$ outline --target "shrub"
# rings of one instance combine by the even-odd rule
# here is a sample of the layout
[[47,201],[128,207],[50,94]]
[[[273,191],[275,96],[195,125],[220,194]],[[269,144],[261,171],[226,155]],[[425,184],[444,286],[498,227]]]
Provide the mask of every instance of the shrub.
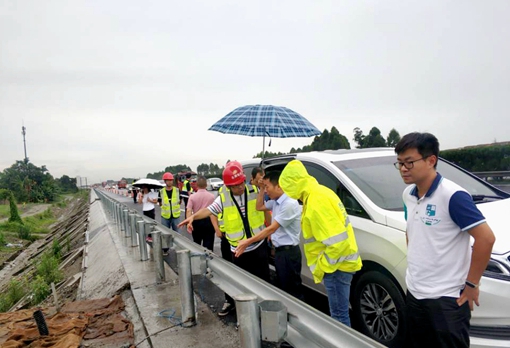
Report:
[[19,224],[17,228],[18,237],[21,239],[32,241],[33,240],[32,236],[32,232],[30,227],[28,226]]
[[57,238],[54,238],[53,241],[52,245],[53,255],[54,256],[58,259],[60,259],[62,255],[61,256],[62,247],[59,242]]
[[1,232],[0,233],[0,246],[2,246],[6,245],[5,235]]
[[36,267],[37,271],[37,275],[41,276],[47,284],[51,284],[52,282],[56,284],[63,279],[63,273],[58,269],[59,263],[57,258],[50,252],[45,252],[40,260],[40,263]]
[[38,304],[46,299],[51,292],[51,288],[50,287],[45,281],[43,277],[39,275],[37,275],[33,282],[31,284],[31,289],[33,294],[32,303],[34,305]]

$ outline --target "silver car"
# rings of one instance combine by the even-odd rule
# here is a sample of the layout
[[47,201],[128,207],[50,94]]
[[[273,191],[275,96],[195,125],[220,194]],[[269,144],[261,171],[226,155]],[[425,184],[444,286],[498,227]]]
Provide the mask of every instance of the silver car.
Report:
[[207,179],[207,190],[219,190],[220,187],[223,186],[223,180],[219,178],[214,177],[212,178]]

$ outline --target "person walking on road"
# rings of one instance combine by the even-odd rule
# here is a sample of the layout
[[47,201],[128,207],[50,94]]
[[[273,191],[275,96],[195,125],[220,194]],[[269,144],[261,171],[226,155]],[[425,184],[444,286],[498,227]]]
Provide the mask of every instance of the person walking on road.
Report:
[[[302,209],[297,200],[290,198],[284,193],[278,183],[280,172],[276,171],[270,171],[263,178],[259,180],[261,184],[259,187],[263,187],[259,192],[257,199],[257,210],[262,211],[272,211],[272,220],[271,224],[259,233],[247,239],[239,241],[237,248],[235,250],[235,256],[239,257],[248,246],[265,238],[271,236],[271,241],[275,248],[275,264],[278,286],[283,290],[299,299],[304,300],[301,275],[302,257],[300,248],[301,218]],[[270,200],[264,203],[265,193],[269,196]]]
[[[223,228],[233,254],[239,242],[261,232],[264,228],[264,213],[256,210],[256,203],[258,192],[256,187],[245,183],[246,178],[242,166],[236,161],[230,161],[223,172],[224,189],[209,207],[201,209],[179,224],[179,227],[187,225],[188,230],[193,230],[193,221],[210,217],[212,215],[216,216],[221,215],[220,223]],[[247,247],[244,253],[238,257],[233,257],[233,263],[241,268],[262,279],[269,282],[269,269],[267,245],[263,240]],[[225,316],[235,308],[235,302],[226,301],[218,316]]]
[[[206,208],[213,203],[215,198],[214,195],[206,190],[207,184],[207,180],[203,175],[197,178],[197,184],[198,190],[189,199],[189,200],[186,212],[186,217],[190,216],[195,212],[197,212],[201,209]],[[215,229],[211,220],[211,218],[207,218],[193,221],[193,228],[192,235],[194,242],[205,247],[210,250],[213,251],[215,233]]]
[[159,190],[158,201],[161,207],[161,222],[163,225],[178,232],[177,223],[181,213],[180,209],[181,201],[178,188],[174,186],[174,177],[172,173],[166,172],[162,178],[167,186]]
[[185,176],[181,190],[181,196],[184,202],[185,207],[185,211],[187,210],[187,206],[189,198],[193,191],[193,189],[190,182],[191,174],[192,173],[186,173]]
[[[474,304],[479,305],[479,290],[481,277],[489,261],[495,239],[494,234],[468,192],[457,184],[441,176],[436,170],[439,153],[439,142],[433,134],[416,132],[405,135],[394,148],[398,158],[394,165],[399,171],[405,184],[410,185],[403,191],[404,210],[407,223],[406,236],[408,245],[406,278],[407,292],[406,301],[407,347],[469,347],[470,343],[469,333],[471,312]],[[475,240],[471,248],[470,240],[471,236]]]
[[349,298],[351,281],[355,272],[361,270],[362,264],[353,229],[343,204],[338,197],[331,189],[319,184],[315,178],[309,175],[303,164],[298,160],[293,160],[286,165],[281,174],[279,184],[283,191],[291,198],[300,200],[303,204],[301,225],[304,241],[304,253],[316,284],[323,281],[327,292],[330,311],[332,317],[350,327],[349,308]]

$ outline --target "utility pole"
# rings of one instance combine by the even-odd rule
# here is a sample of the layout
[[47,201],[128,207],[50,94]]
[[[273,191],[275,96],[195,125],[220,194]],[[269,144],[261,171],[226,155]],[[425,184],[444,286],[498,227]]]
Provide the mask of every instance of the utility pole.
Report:
[[26,163],[28,163],[28,160],[26,146],[26,142],[25,138],[26,132],[26,126],[25,128],[24,123],[22,123],[22,131],[24,146],[25,162]]

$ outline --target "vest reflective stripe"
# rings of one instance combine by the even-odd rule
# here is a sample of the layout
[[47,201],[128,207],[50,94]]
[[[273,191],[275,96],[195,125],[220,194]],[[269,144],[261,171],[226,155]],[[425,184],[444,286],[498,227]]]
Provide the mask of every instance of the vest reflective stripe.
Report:
[[[346,240],[348,237],[347,231],[342,232],[336,235],[319,242],[327,246],[330,246],[339,242]],[[311,243],[316,242],[316,239],[313,237],[308,239],[304,240],[304,243],[307,244]]]
[[358,259],[359,255],[359,253],[355,253],[350,255],[340,257],[340,258],[335,259],[331,259],[327,254],[324,254],[325,257],[329,263],[329,264],[333,265],[340,262],[347,261],[355,261]]
[[[232,198],[228,189],[220,191],[220,196],[223,208],[222,221],[226,238],[233,247],[237,246],[239,240],[245,239],[247,238],[244,227],[243,220]],[[264,213],[256,210],[256,205],[257,189],[247,184],[245,189],[248,190],[248,199],[245,204],[248,214],[248,220],[253,236],[264,229]]]
[[[359,257],[359,253],[355,253],[347,256],[341,257],[337,259],[330,259],[327,255],[327,254],[324,255],[327,260],[329,264],[334,265],[340,262],[347,261],[357,261]],[[311,272],[313,273],[315,270],[317,266],[317,264],[315,263],[309,267]]]
[[166,219],[170,219],[172,216],[176,218],[180,217],[180,207],[178,189],[174,187],[172,190],[172,196],[171,200],[173,205],[170,208],[170,201],[165,188],[161,189],[160,192],[162,199],[161,212],[161,216]]

